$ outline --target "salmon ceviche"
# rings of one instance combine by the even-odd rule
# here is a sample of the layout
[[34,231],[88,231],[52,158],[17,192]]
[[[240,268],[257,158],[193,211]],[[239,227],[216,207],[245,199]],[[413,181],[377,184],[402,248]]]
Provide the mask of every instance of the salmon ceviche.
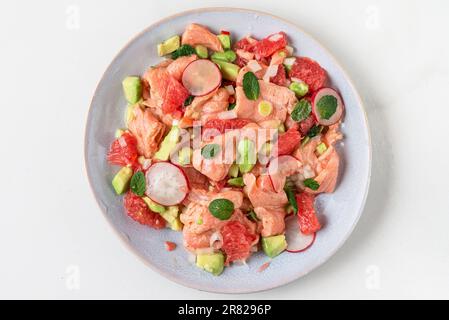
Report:
[[[201,24],[189,24],[182,35],[176,35],[160,43],[156,48],[161,60],[158,64],[142,71],[142,75],[131,75],[122,80],[123,92],[127,102],[124,127],[117,130],[106,159],[117,171],[112,181],[112,187],[118,195],[123,195],[124,211],[130,218],[143,225],[156,229],[168,228],[182,233],[183,247],[195,256],[195,264],[200,268],[215,275],[221,274],[226,266],[244,263],[258,250],[270,258],[283,254],[299,254],[312,246],[320,229],[324,227],[315,207],[315,198],[322,193],[332,193],[336,188],[340,161],[335,144],[343,138],[339,130],[344,112],[343,101],[336,88],[330,88],[326,70],[311,58],[300,56],[289,43],[287,34],[281,31],[258,39],[249,35],[238,40],[228,31],[213,32]],[[176,243],[165,242],[167,251],[176,250]]]

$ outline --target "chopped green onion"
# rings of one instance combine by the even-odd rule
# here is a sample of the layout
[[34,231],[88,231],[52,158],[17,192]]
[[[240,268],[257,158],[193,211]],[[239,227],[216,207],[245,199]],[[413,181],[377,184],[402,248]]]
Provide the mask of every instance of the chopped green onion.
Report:
[[316,152],[320,155],[322,155],[327,149],[327,147],[325,143],[319,143],[321,144],[317,145],[316,150]]
[[303,183],[304,183],[304,186],[310,189],[315,191],[319,189],[320,186],[318,182],[311,178],[307,179],[305,179]]
[[227,183],[231,186],[239,187],[243,187],[245,185],[243,179],[243,177],[235,177],[237,178],[232,178],[227,181]]

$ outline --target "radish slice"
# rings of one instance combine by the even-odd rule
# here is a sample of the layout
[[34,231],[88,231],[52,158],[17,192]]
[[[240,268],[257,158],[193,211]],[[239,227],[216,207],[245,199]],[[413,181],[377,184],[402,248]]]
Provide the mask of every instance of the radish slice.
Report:
[[146,194],[150,199],[164,206],[169,206],[178,204],[184,200],[187,195],[189,188],[187,179],[183,171],[178,167],[168,162],[157,162],[150,166],[146,174],[146,179],[147,183]]
[[286,181],[286,177],[287,177],[297,172],[300,166],[300,164],[298,160],[292,156],[288,155],[285,155],[274,158],[268,165],[268,173],[273,187],[276,192],[279,192],[283,190]]
[[284,61],[284,64],[290,67],[295,63],[296,59],[295,57],[288,57],[290,58],[286,58]]
[[315,94],[312,99],[312,111],[317,120],[319,124],[327,126],[334,124],[339,121],[342,116],[344,109],[344,105],[340,96],[337,91],[331,88],[323,88],[318,90]]
[[300,229],[298,217],[291,215],[285,219],[286,228],[285,233],[287,244],[286,251],[293,253],[298,253],[303,252],[312,246],[314,242],[316,237],[316,232],[310,235],[306,235],[301,232]]
[[202,96],[206,95],[214,90],[220,86],[222,78],[221,73],[217,65],[209,60],[204,59],[200,59],[192,62],[186,67],[182,75],[182,82],[184,87],[188,90],[191,95],[196,96]]

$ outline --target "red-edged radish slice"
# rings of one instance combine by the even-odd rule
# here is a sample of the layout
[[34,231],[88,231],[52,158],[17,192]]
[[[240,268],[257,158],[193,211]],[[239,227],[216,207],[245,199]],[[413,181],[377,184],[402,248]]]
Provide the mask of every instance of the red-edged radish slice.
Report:
[[284,187],[286,181],[286,177],[290,176],[298,171],[300,164],[298,160],[292,156],[288,155],[284,155],[272,159],[268,165],[268,173],[272,184],[275,191],[278,192],[282,191]]
[[191,95],[196,96],[203,96],[211,92],[220,86],[222,78],[221,72],[216,64],[209,60],[204,59],[200,59],[192,62],[186,67],[182,75],[182,82],[184,87],[188,90]]
[[286,251],[293,253],[298,253],[303,252],[312,246],[314,242],[316,237],[316,233],[309,235],[303,234],[300,230],[299,221],[297,216],[290,215],[285,220],[286,228],[285,233],[287,244]]
[[162,205],[167,206],[175,205],[181,203],[185,198],[189,190],[188,181],[182,169],[181,169],[175,165],[168,162],[157,162],[150,166],[146,173],[146,182],[147,180],[146,194],[150,199]]
[[342,116],[344,109],[344,105],[342,100],[338,92],[331,88],[322,88],[317,91],[314,95],[312,99],[312,109],[313,113],[319,124],[327,126],[334,124],[339,121]]

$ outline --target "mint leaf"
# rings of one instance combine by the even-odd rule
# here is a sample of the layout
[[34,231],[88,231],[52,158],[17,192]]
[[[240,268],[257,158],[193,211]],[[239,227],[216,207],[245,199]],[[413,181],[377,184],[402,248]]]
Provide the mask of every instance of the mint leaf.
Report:
[[234,211],[234,206],[233,202],[227,199],[216,199],[212,201],[211,201],[208,207],[209,210],[212,215],[220,220],[228,220],[232,215]]
[[319,114],[321,118],[328,120],[335,113],[337,109],[337,98],[331,95],[326,95],[321,98],[318,102],[316,106]]
[[183,105],[185,106],[183,107],[187,107],[188,106],[193,102],[194,96],[190,95],[192,96],[190,96],[185,100]]
[[253,220],[251,221],[257,222],[261,220],[257,217],[256,213],[252,210],[248,212],[247,215],[248,219]]
[[246,96],[249,100],[257,100],[259,96],[260,92],[260,89],[258,80],[254,73],[250,72],[247,72],[243,77],[243,89]]
[[146,184],[145,177],[144,173],[141,171],[137,171],[132,177],[130,183],[130,188],[132,192],[138,196],[143,196],[145,192],[146,188]]
[[187,45],[183,45],[173,52],[171,56],[174,60],[182,56],[188,56],[194,54],[195,54],[195,50],[192,46],[185,44]]
[[318,182],[313,179],[309,178],[310,179],[305,179],[303,183],[304,183],[304,186],[310,189],[315,191],[319,189],[320,186]]
[[312,108],[310,102],[306,99],[301,99],[296,105],[294,109],[291,114],[291,117],[294,121],[299,122],[304,120],[308,118],[312,110]]
[[289,203],[292,206],[295,216],[298,212],[298,207],[295,194],[292,188],[287,186],[284,189],[284,190],[286,193]]
[[215,157],[220,151],[220,146],[217,144],[210,144],[206,145],[202,148],[201,153],[204,159],[211,159]]
[[230,105],[229,103],[228,110],[232,110],[236,107],[236,103],[231,103]]
[[316,136],[321,133],[321,132],[323,128],[323,127],[319,125],[317,125],[313,126],[309,131],[308,130],[307,137],[312,138]]

